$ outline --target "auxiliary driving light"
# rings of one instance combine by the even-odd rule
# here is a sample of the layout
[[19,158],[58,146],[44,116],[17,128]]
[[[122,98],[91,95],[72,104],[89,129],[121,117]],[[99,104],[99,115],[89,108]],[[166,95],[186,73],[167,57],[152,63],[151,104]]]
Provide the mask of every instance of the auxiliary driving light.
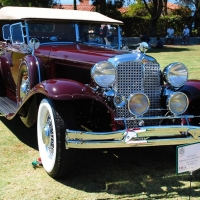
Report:
[[130,113],[137,116],[142,115],[147,112],[147,111],[149,108],[150,104],[149,99],[145,94],[137,93],[135,94],[131,94],[128,99],[128,108]]
[[188,98],[184,93],[180,92],[176,92],[174,93],[168,97],[167,101],[167,105],[169,109],[173,114],[178,115],[184,113],[188,107],[189,102],[188,99]]

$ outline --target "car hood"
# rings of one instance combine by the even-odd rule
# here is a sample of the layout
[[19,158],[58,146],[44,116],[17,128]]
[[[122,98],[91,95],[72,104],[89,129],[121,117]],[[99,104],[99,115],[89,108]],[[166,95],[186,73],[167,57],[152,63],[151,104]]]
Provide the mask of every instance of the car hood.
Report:
[[56,44],[56,43],[53,45],[42,45],[36,50],[36,54],[39,54],[45,56],[49,55],[48,56],[50,60],[53,59],[65,60],[70,61],[79,62],[84,63],[82,62],[93,64],[100,61],[108,60],[108,59],[117,55],[126,54],[131,54],[130,52],[126,51],[119,50],[115,50],[101,46],[90,45],[82,44]]

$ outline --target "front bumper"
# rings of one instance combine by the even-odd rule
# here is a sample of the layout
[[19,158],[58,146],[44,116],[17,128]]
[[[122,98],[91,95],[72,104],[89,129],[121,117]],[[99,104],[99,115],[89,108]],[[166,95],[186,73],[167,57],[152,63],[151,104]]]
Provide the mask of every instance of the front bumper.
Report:
[[131,129],[109,132],[90,132],[70,130],[66,129],[66,148],[81,148],[85,149],[104,148],[117,148],[130,147],[151,146],[174,145],[186,144],[200,142],[200,127],[196,126],[184,125],[175,125],[171,126],[149,126]]

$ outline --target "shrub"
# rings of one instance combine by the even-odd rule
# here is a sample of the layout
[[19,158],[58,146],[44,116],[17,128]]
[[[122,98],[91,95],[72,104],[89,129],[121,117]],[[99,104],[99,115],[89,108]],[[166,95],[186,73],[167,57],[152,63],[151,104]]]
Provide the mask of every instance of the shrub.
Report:
[[[174,15],[170,16],[166,16],[160,17],[157,23],[157,27],[156,34],[160,36],[165,36],[167,28],[171,25],[174,29],[177,36],[181,35],[184,25],[187,24],[190,28],[191,26],[191,36],[200,36],[200,18],[196,18],[195,27],[191,22],[191,17],[182,17],[178,15]],[[122,28],[125,37],[138,37],[141,33],[149,35],[150,25],[150,17],[133,17],[124,16],[118,20],[122,20],[124,24]]]

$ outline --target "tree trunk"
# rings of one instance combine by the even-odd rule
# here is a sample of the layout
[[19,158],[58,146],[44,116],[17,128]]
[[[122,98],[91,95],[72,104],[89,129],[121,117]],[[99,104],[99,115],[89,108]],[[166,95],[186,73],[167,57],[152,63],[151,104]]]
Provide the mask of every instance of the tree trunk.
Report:
[[74,10],[77,10],[77,5],[76,2],[77,4],[76,0],[74,0]]
[[163,0],[152,0],[152,3],[150,4],[146,1],[148,0],[143,0],[146,10],[147,9],[151,16],[151,21],[150,32],[150,36],[156,36],[156,25],[159,18],[162,12],[163,8]]
[[167,6],[167,4],[168,0],[163,0],[164,8],[163,14],[166,15],[168,15]]
[[95,11],[98,12],[99,12],[99,0],[96,0],[95,9],[96,7]]
[[99,1],[100,5],[100,13],[106,15],[106,0],[101,0]]
[[157,20],[151,19],[150,24],[150,36],[154,36],[155,38],[156,35],[157,30],[156,32],[157,29]]

